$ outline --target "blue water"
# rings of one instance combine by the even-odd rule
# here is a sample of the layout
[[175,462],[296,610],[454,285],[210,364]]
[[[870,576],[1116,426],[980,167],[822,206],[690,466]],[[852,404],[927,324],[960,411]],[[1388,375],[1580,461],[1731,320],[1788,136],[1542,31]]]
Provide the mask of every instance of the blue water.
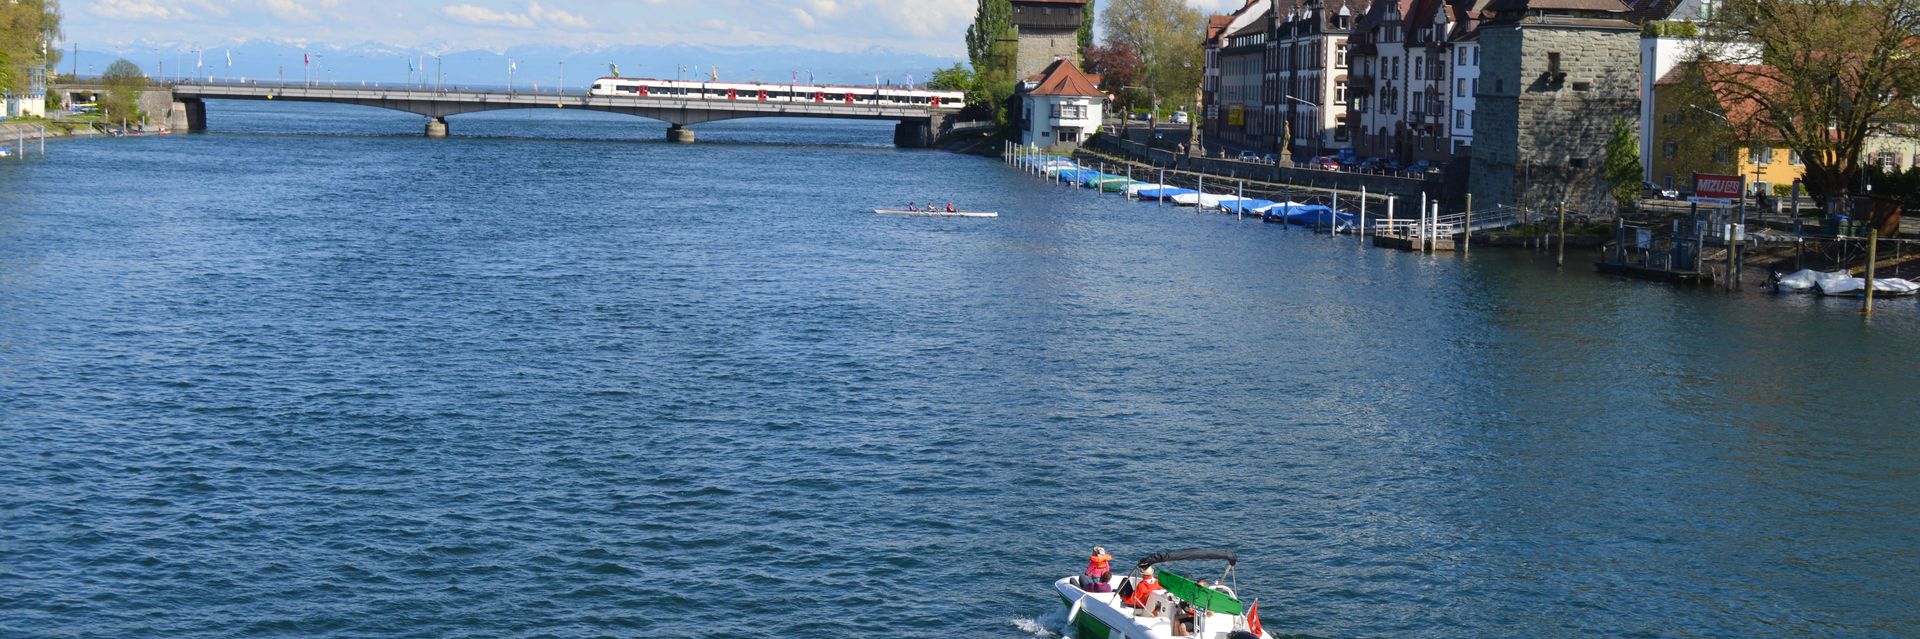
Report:
[[[987,159],[891,148],[887,122],[743,121],[701,125],[696,146],[663,144],[665,125],[598,114],[511,112],[453,118],[453,139],[424,140],[417,116],[344,107],[213,103],[208,135],[55,142],[46,161],[0,163],[0,637],[1034,637],[1061,620],[1050,586],[1100,543],[1128,562],[1153,550],[1206,545],[1240,552],[1239,591],[1258,599],[1269,630],[1330,637],[1905,637],[1920,635],[1919,303],[1890,299],[1865,323],[1849,301],[1683,290],[1605,278],[1527,251],[1426,256],[1048,185]],[[914,199],[1004,212],[998,220],[893,219],[869,212]]]

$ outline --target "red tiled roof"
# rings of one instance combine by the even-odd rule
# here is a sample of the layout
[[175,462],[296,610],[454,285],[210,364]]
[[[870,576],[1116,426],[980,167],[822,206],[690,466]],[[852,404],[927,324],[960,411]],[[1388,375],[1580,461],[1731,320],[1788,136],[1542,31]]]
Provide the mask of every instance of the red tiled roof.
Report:
[[1043,73],[1040,82],[1027,94],[1032,95],[1046,95],[1100,97],[1105,95],[1098,88],[1095,80],[1079,70],[1071,60],[1060,59],[1054,61]]

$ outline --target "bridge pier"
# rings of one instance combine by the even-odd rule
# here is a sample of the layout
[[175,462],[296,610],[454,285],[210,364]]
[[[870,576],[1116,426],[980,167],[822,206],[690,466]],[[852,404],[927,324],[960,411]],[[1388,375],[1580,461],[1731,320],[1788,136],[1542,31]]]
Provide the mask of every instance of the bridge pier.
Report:
[[667,132],[666,138],[668,142],[680,144],[691,144],[695,142],[696,138],[695,132],[691,129],[679,124],[671,124]]
[[181,100],[184,108],[185,130],[189,132],[202,132],[207,129],[206,106],[203,100],[192,98]]
[[931,123],[927,120],[914,119],[916,120],[903,120],[896,124],[894,135],[894,143],[897,147],[906,148],[930,148],[933,144],[933,135]]
[[425,124],[425,135],[429,138],[444,138],[449,136],[449,127],[444,117],[433,117]]

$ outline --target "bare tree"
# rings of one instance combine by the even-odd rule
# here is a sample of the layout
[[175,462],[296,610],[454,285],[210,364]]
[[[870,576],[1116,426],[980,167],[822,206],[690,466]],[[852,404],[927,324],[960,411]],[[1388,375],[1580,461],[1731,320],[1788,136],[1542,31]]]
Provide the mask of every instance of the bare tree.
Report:
[[1920,102],[1920,0],[1723,0],[1718,14],[1704,26],[1699,54],[1704,63],[1704,83],[1739,112],[1726,114],[1741,139],[1773,139],[1798,152],[1805,164],[1807,186],[1833,204],[1851,193],[1861,174],[1864,148],[1875,135],[1908,135]]

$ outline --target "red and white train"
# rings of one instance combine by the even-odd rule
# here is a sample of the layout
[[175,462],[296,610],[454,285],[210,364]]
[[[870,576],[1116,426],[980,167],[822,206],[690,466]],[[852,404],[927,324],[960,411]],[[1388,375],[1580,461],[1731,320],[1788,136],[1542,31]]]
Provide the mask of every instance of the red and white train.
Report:
[[962,109],[965,105],[964,93],[955,91],[910,90],[902,88],[889,88],[712,82],[603,77],[594,81],[589,94],[595,96],[689,99],[723,101],[788,102],[882,106],[917,106],[938,109]]

